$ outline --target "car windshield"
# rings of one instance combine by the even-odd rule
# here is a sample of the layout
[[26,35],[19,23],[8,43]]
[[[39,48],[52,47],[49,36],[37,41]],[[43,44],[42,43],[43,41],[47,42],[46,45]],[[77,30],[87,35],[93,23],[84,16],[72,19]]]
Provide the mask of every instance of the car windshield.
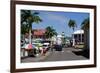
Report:
[[40,40],[34,40],[33,43],[42,43],[42,41]]
[[40,41],[43,43],[50,43],[50,41]]
[[48,45],[44,45],[42,46],[46,46]]

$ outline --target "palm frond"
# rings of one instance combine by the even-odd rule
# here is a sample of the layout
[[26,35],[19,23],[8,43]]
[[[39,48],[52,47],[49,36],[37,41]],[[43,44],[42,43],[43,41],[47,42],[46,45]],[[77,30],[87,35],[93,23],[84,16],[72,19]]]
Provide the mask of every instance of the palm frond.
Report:
[[85,28],[89,28],[90,20],[89,22],[89,17],[85,19],[84,19],[82,23],[81,22],[82,29]]
[[73,31],[76,26],[77,26],[75,20],[70,19],[68,23],[68,26],[71,28],[73,28]]

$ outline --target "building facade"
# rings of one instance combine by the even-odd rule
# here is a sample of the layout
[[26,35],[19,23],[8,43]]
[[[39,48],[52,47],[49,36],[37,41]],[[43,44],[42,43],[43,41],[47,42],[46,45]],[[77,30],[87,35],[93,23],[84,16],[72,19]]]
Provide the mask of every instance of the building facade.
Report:
[[84,44],[84,30],[79,30],[75,31],[72,35],[73,45],[74,46],[77,44]]

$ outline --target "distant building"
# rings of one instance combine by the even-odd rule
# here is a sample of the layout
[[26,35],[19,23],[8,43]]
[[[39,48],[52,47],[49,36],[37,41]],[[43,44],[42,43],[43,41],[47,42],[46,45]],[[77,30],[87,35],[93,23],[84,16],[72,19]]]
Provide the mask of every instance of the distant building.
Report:
[[51,40],[52,40],[52,44],[56,44],[57,42],[56,43],[57,39],[57,36],[53,36]]
[[60,35],[56,35],[58,36],[53,36],[52,39],[53,44],[56,44],[61,45],[62,43],[62,37],[64,36]]
[[84,42],[84,30],[79,30],[75,31],[72,35],[73,42],[73,46],[75,46],[75,44],[83,44]]
[[35,38],[43,38],[41,39],[45,38],[45,34],[46,30],[44,29],[33,29],[32,32],[32,37]]
[[64,36],[60,35],[57,35],[57,44],[60,45],[62,44],[62,37]]

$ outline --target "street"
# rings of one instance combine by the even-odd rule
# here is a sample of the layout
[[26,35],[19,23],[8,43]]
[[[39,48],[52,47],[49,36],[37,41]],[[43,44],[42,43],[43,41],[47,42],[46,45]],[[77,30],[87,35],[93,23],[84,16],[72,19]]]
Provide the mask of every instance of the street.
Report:
[[86,60],[87,58],[81,55],[78,55],[72,52],[75,51],[73,52],[77,51],[81,51],[81,49],[77,49],[69,47],[70,48],[63,48],[63,51],[48,51],[45,56],[33,57],[29,57],[22,59],[21,60],[22,63],[33,62],[41,62],[54,61],[64,61],[77,60]]
[[43,60],[44,61],[62,61],[75,60],[85,60],[86,58],[80,55],[76,55],[71,51],[78,51],[71,48],[63,48],[63,51],[54,51],[50,56]]

